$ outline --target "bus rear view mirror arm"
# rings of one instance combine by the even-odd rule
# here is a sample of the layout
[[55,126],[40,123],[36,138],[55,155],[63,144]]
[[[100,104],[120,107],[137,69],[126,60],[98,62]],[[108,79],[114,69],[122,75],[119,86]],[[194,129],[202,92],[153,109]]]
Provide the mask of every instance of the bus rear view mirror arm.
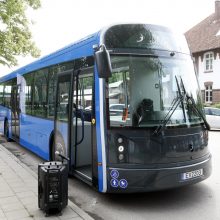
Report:
[[109,53],[106,48],[105,45],[101,45],[95,53],[95,60],[97,65],[98,73],[100,78],[107,78],[111,77],[112,71],[110,57]]

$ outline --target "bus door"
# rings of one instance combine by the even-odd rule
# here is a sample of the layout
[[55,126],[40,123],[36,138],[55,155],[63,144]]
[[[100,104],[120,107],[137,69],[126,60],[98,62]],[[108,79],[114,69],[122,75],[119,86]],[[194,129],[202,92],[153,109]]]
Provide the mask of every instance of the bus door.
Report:
[[71,116],[71,112],[69,111],[71,103],[72,81],[73,74],[73,70],[69,70],[71,71],[66,71],[61,73],[58,75],[57,86],[56,98],[55,119],[55,137],[52,154],[52,158],[56,160],[60,160],[61,158],[57,155],[55,153],[57,150],[61,154],[65,156],[70,157],[70,147],[69,149],[70,141],[70,122],[72,121]]
[[18,140],[20,136],[20,111],[21,113],[20,106],[20,85],[14,85],[16,86],[12,86],[11,103],[11,126],[12,134],[13,138]]
[[94,125],[92,122],[92,115],[94,111],[93,93],[94,87],[94,83],[93,67],[88,68],[84,68],[79,71],[76,71],[73,81],[73,100],[72,98],[73,119],[71,132],[73,153],[72,156],[73,160],[72,163],[72,167],[76,175],[80,178],[88,183],[92,183],[93,165],[92,150],[94,145],[93,143]]
[[[94,69],[92,67],[91,69],[82,71],[73,71],[73,70],[64,72],[59,74],[58,78],[56,99],[55,122],[55,141],[53,153],[58,150],[62,154],[70,158],[70,172],[88,183],[92,183],[92,131],[96,125],[92,126],[91,117],[93,103],[92,102],[93,74],[88,73]],[[59,156],[54,155],[54,160],[59,160]]]

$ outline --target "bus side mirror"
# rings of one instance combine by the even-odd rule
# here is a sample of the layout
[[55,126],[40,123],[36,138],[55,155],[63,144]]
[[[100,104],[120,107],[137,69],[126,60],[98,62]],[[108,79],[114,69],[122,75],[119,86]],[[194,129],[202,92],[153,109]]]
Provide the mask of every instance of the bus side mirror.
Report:
[[112,73],[111,62],[110,60],[110,56],[107,50],[106,49],[105,45],[101,45],[99,48],[99,50],[95,52],[95,59],[97,66],[99,78],[107,78],[111,77]]

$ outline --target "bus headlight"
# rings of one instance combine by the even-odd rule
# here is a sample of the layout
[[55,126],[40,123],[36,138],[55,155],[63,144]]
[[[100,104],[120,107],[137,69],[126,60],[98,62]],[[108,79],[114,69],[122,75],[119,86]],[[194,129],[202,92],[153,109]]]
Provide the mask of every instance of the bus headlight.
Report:
[[123,140],[120,136],[117,141],[118,141],[119,145],[120,144],[124,141]]
[[120,145],[118,148],[118,150],[121,154],[124,150],[124,146]]
[[123,160],[124,159],[124,155],[123,154],[119,154],[118,158],[120,159],[118,160]]

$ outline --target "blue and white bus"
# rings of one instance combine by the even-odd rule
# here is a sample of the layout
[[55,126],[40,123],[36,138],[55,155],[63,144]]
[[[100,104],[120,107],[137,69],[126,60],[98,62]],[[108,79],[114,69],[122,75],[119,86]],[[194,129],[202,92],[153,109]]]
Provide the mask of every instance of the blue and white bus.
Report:
[[208,134],[209,126],[204,116],[201,96],[192,60],[185,39],[165,27],[155,25],[139,24],[120,24],[111,26],[55,52],[9,74],[0,79],[0,128],[8,140],[12,139],[18,143],[46,160],[57,160],[56,151],[70,158],[69,169],[70,173],[91,185],[101,192],[119,193],[124,192],[141,192],[166,189],[197,183],[209,177],[211,173],[211,155],[208,148]]

